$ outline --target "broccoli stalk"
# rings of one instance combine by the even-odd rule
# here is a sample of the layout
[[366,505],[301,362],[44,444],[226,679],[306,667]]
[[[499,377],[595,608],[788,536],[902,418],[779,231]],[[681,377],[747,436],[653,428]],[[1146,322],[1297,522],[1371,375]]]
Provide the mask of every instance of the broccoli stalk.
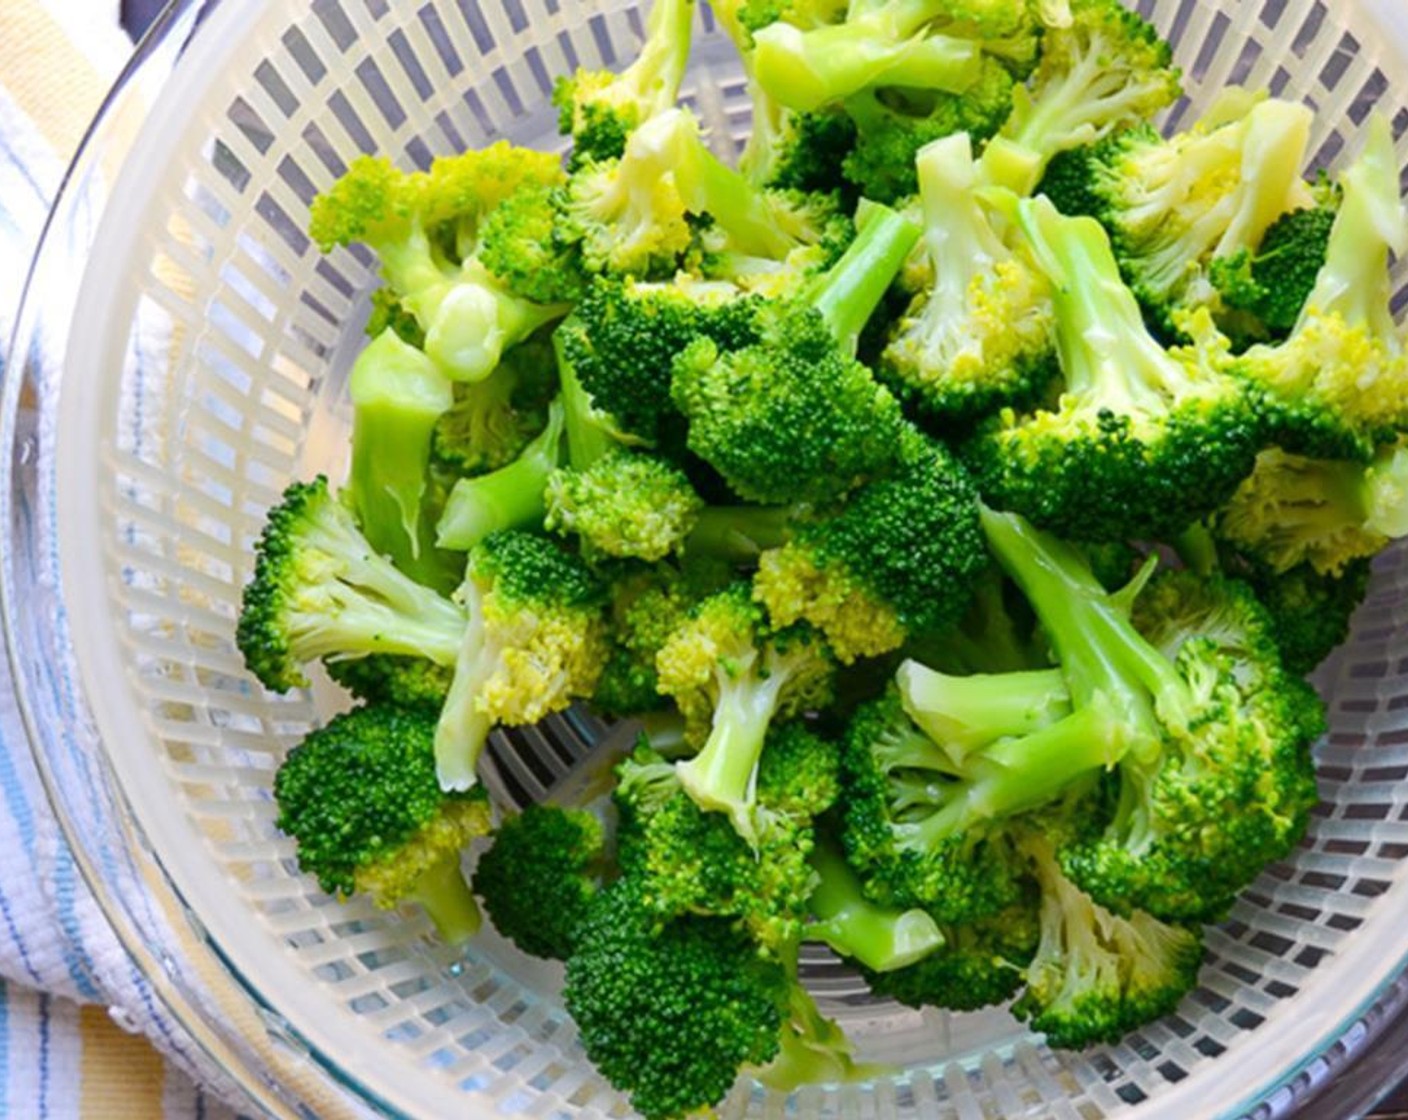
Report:
[[549,407],[547,427],[528,444],[513,462],[487,474],[459,480],[452,488],[437,526],[437,542],[440,548],[467,552],[493,533],[502,530],[542,527],[547,510],[546,489],[559,461],[561,442],[565,426],[565,410],[559,401]]
[[795,511],[788,507],[739,505],[735,506],[707,506],[700,510],[694,525],[684,543],[684,553],[688,556],[713,557],[737,563],[755,562],[764,551],[780,547],[787,542]]
[[1020,737],[1056,724],[1071,713],[1070,697],[1060,670],[1048,669],[953,676],[936,671],[910,659],[901,664],[895,676],[905,713],[937,744],[945,750],[954,766],[962,766],[969,754],[1008,737]]
[[693,0],[654,0],[645,28],[645,40],[635,60],[621,73],[580,69],[570,77],[559,78],[553,93],[553,104],[559,108],[559,129],[574,139],[569,172],[591,161],[619,158],[625,151],[627,138],[641,124],[673,107],[688,64],[694,6]]

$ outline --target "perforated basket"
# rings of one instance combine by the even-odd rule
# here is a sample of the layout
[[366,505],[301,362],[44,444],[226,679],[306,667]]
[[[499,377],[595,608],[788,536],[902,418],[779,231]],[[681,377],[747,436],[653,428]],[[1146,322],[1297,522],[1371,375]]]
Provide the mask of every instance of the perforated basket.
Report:
[[[279,699],[252,685],[232,644],[233,624],[262,515],[291,478],[343,471],[349,418],[344,376],[361,340],[375,262],[357,250],[321,256],[305,236],[308,203],[358,152],[385,152],[407,166],[497,138],[560,149],[548,100],[553,77],[579,65],[620,65],[638,45],[642,21],[632,4],[550,0],[317,0],[308,8],[265,0],[177,5],[110,102],[73,174],[36,267],[5,385],[4,588],[9,647],[39,759],[88,878],[157,991],[195,1039],[264,1108],[279,1115],[534,1116],[596,1117],[629,1112],[586,1064],[557,994],[558,972],[486,936],[461,960],[430,942],[423,919],[333,903],[295,870],[290,843],[275,832],[268,788],[279,754],[342,701],[330,686]],[[1306,1099],[1394,1013],[1408,943],[1408,565],[1398,549],[1383,557],[1348,647],[1321,672],[1334,728],[1319,750],[1324,806],[1296,857],[1264,875],[1214,931],[1200,986],[1174,1015],[1109,1048],[1054,1054],[1001,1011],[964,1015],[913,1012],[868,997],[852,974],[821,953],[806,961],[808,981],[870,1059],[895,1063],[896,1074],[866,1084],[809,1088],[786,1100],[743,1082],[724,1105],[723,1115],[876,1118],[1281,1116]],[[1395,1],[1143,0],[1138,7],[1174,41],[1192,96],[1171,115],[1175,125],[1229,82],[1265,87],[1316,107],[1315,166],[1334,166],[1374,107],[1408,127],[1408,22]],[[573,714],[494,745],[491,783],[501,798],[537,798],[610,729]],[[750,117],[734,55],[703,8],[686,96],[724,152],[742,142]]]

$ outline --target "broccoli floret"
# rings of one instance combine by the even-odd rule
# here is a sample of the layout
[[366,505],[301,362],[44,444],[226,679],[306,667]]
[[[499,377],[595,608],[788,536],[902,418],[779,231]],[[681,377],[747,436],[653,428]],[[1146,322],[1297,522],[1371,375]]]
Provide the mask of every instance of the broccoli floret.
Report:
[[933,140],[965,133],[976,146],[997,132],[1011,111],[1014,80],[1009,70],[996,59],[984,55],[976,81],[961,93],[886,88],[867,90],[845,100],[845,111],[854,124],[855,138],[852,150],[844,157],[844,175],[869,199],[894,205],[920,190],[915,165],[917,154]]
[[354,363],[348,380],[353,409],[351,469],[343,496],[371,547],[417,581],[448,592],[457,581],[435,548],[433,527],[423,510],[434,430],[439,419],[452,405],[454,387],[424,353],[404,342],[389,329],[367,344]]
[[816,880],[809,899],[811,918],[804,931],[805,940],[824,943],[835,952],[878,974],[905,970],[943,945],[946,940],[933,918],[922,910],[883,906],[867,898],[863,884],[835,844],[824,837],[818,841],[809,858]]
[[1195,986],[1203,952],[1199,934],[1187,928],[1164,923],[1139,910],[1121,917],[1100,906],[1066,877],[1048,845],[1033,840],[1028,846],[1041,891],[1039,944],[1025,975],[1026,989],[1012,1011],[1044,1035],[1052,1047],[1078,1049],[1119,1040],[1131,1030],[1173,1011],[1183,996]]
[[898,403],[853,356],[856,340],[918,236],[918,229],[894,212],[876,206],[843,258],[799,299],[768,302],[759,311],[759,343],[731,351],[706,336],[695,340],[674,361],[671,396],[688,420],[688,447],[721,473],[732,489],[748,501],[771,504],[836,498],[871,474],[881,473],[895,461],[905,424]]
[[540,333],[506,351],[496,369],[484,381],[455,384],[454,403],[436,424],[432,448],[435,469],[456,481],[460,477],[487,473],[509,465],[523,453],[525,447],[548,426],[549,406],[558,390],[556,362],[551,340]]
[[607,868],[607,836],[600,818],[586,810],[534,803],[504,821],[494,833],[492,845],[479,857],[471,882],[496,930],[529,955],[564,961],[571,955]]
[[448,692],[454,667],[414,656],[373,654],[365,657],[350,659],[328,659],[323,663],[330,678],[358,699],[373,703],[388,703],[399,707],[421,709],[437,715]]
[[1146,329],[1135,296],[1122,280],[1106,234],[1094,219],[1062,217],[1046,199],[1023,200],[1016,209],[1039,264],[1052,280],[1056,338],[1065,390],[1055,406],[1018,414],[1009,408],[988,422],[966,448],[965,457],[985,498],[1073,539],[1098,541],[1148,539],[1171,535],[1221,505],[1251,471],[1263,435],[1257,409],[1244,384],[1224,372],[1225,358],[1214,346],[1165,350]]
[[779,1052],[788,979],[782,963],[759,955],[752,941],[729,920],[688,916],[660,926],[654,911],[643,902],[641,884],[627,875],[599,893],[577,938],[577,950],[567,959],[564,999],[590,1061],[613,1086],[629,1094],[633,1108],[649,1120],[679,1120],[722,1101],[744,1066],[768,1064]]
[[695,524],[703,504],[683,472],[665,460],[646,453],[617,449],[581,472],[569,467],[557,469],[548,479],[546,528],[555,532],[577,535],[586,547],[605,555],[655,561],[679,550]]
[[643,901],[664,921],[688,914],[730,918],[745,928],[763,951],[779,952],[800,938],[815,877],[807,858],[814,844],[812,818],[829,808],[840,791],[835,749],[795,722],[778,726],[769,733],[758,765],[756,819],[753,844],[743,840],[725,815],[702,810],[680,785],[678,767],[643,747],[620,767],[615,799],[622,816],[622,866],[643,882]]
[[1014,904],[1024,872],[1011,844],[1011,820],[1089,784],[1107,763],[1110,748],[1103,736],[1103,714],[1094,709],[1072,711],[1057,671],[951,677],[910,662],[900,667],[896,688],[858,712],[849,729],[844,756],[847,791],[844,834],[848,855],[879,902],[924,907],[941,922],[970,922]]
[[1028,604],[1016,588],[994,564],[975,578],[971,607],[956,624],[931,633],[916,635],[903,648],[907,657],[936,670],[954,675],[999,674],[1051,667],[1051,661],[1048,648]]
[[1103,808],[1085,815],[1086,832],[1060,849],[1063,870],[1103,906],[1123,915],[1140,908],[1166,920],[1210,920],[1220,917],[1234,896],[1268,864],[1286,855],[1301,837],[1316,798],[1309,746],[1323,725],[1323,708],[1309,687],[1282,669],[1266,614],[1245,586],[1215,576],[1204,579],[1191,572],[1166,572],[1141,591],[1139,582],[1115,596],[1103,589],[1077,551],[1010,514],[982,511],[991,550],[1035,608],[1069,690],[1075,718],[1092,710],[1105,725],[1091,737],[1109,772],[1103,780]]
[[989,566],[977,515],[976,492],[964,471],[942,447],[913,432],[906,439],[905,462],[894,474],[863,485],[833,514],[797,524],[787,545],[761,554],[753,595],[766,606],[773,625],[786,626],[803,619],[822,632],[840,662],[848,664],[862,656],[877,656],[900,646],[911,635],[954,624],[969,606],[976,577]]
[[719,6],[726,12],[733,12],[733,17],[739,25],[749,31],[759,30],[775,22],[783,21],[802,29],[812,29],[840,23],[845,17],[849,5],[847,0],[741,0],[723,0]]
[[445,789],[466,789],[476,784],[475,768],[493,726],[534,724],[578,698],[591,696],[607,656],[602,587],[582,562],[542,536],[510,529],[489,535],[471,552],[465,581],[459,592],[469,620],[459,648],[453,680],[436,731],[436,759],[440,782]]
[[1049,27],[1042,38],[1039,61],[1026,86],[1014,90],[1014,108],[1006,123],[984,152],[983,177],[1025,195],[1040,181],[1049,160],[1060,151],[1101,140],[1117,128],[1150,118],[1177,100],[1182,92],[1179,71],[1173,66],[1171,49],[1152,26],[1117,0],[1070,0],[1068,24]]
[[958,135],[932,143],[919,153],[917,164],[925,231],[921,251],[932,279],[915,297],[881,356],[880,369],[885,378],[930,421],[962,425],[1004,406],[1023,408],[1038,402],[1059,372],[1054,337],[1054,319],[1049,281],[1020,245],[1010,248],[995,232],[984,204],[975,194],[977,170],[968,136]]
[[371,308],[365,330],[368,339],[375,339],[387,330],[391,330],[404,342],[419,349],[424,349],[424,333],[415,318],[401,303],[396,293],[386,287],[379,287],[372,291],[370,299]]
[[300,665],[323,658],[355,658],[375,654],[400,654],[425,658],[442,665],[454,664],[466,625],[465,612],[454,603],[411,579],[373,549],[357,526],[349,509],[329,493],[326,477],[319,476],[309,483],[293,482],[269,514],[255,549],[255,569],[243,595],[235,640],[249,669],[265,686],[278,692],[308,685]]
[[1355,613],[1366,597],[1372,562],[1367,558],[1348,562],[1339,574],[1323,574],[1307,563],[1280,572],[1243,556],[1235,571],[1248,584],[1268,613],[1273,637],[1287,672],[1300,675],[1309,674],[1334,650],[1346,640]]
[[755,83],[749,87],[754,110],[753,127],[740,161],[740,169],[750,180],[775,189],[839,195],[845,203],[854,203],[856,194],[852,183],[843,175],[843,169],[857,142],[857,129],[852,117],[840,109],[822,109],[811,112],[795,112],[776,105]]
[[483,221],[477,255],[478,262],[513,296],[543,305],[570,305],[580,299],[588,281],[577,247],[558,236],[560,189],[557,185],[526,186],[493,208]]
[[278,809],[277,827],[296,841],[299,869],[315,876],[324,890],[340,897],[364,894],[380,907],[391,908],[406,900],[421,904],[447,942],[461,942],[478,931],[481,915],[460,871],[460,852],[475,838],[491,831],[491,813],[483,791],[447,795],[436,782],[433,746],[435,719],[434,714],[376,703],[340,715],[305,737],[283,760],[275,776],[273,790]]
[[429,172],[403,173],[383,157],[358,156],[339,180],[312,202],[309,235],[324,250],[361,241],[378,252],[385,280],[425,333],[425,350],[447,377],[470,382],[484,378],[496,367],[504,350],[566,312],[564,306],[537,304],[514,295],[476,258],[483,224],[494,207],[525,189],[556,186],[563,172],[555,156],[498,142],[487,149],[436,159]]
[[687,67],[695,5],[692,0],[654,0],[645,28],[645,39],[639,54],[625,70],[618,74],[605,70],[578,69],[574,75],[557,79],[552,102],[559,110],[559,129],[574,140],[569,171],[593,161],[619,158],[625,151],[627,138],[638,126],[674,106]]
[[1408,442],[1400,441],[1382,448],[1369,463],[1312,459],[1271,448],[1258,455],[1256,467],[1214,519],[1214,533],[1239,551],[1268,565],[1277,574],[1307,563],[1317,574],[1337,576],[1356,561],[1374,556],[1392,541],[1408,535]]
[[671,696],[687,719],[689,740],[703,744],[696,755],[676,768],[683,788],[705,810],[727,813],[741,837],[754,839],[759,762],[770,723],[823,707],[830,694],[834,662],[821,639],[805,623],[774,631],[765,625],[762,609],[752,601],[749,584],[741,581],[701,602],[664,644],[656,657],[660,691]]
[[1408,252],[1408,215],[1399,197],[1399,165],[1388,120],[1378,115],[1370,120],[1364,150],[1342,177],[1343,198],[1329,238],[1325,262],[1289,336],[1280,345],[1254,346],[1238,361],[1236,370],[1265,392],[1277,444],[1285,450],[1320,458],[1367,457],[1375,444],[1391,439],[1395,431],[1408,425],[1408,350],[1391,314],[1390,254]]
[[542,528],[547,511],[547,488],[559,461],[561,443],[565,428],[565,410],[558,400],[549,408],[547,425],[539,435],[526,445],[517,459],[493,472],[456,481],[445,501],[436,529],[437,544],[443,549],[466,551],[500,530]]
[[884,972],[862,967],[862,974],[874,995],[889,997],[910,1008],[937,1007],[955,1011],[971,1011],[1007,1001],[1020,988],[1039,941],[1041,929],[1034,891],[1025,887],[1019,900],[996,914],[967,923],[937,927],[943,944],[907,967]]

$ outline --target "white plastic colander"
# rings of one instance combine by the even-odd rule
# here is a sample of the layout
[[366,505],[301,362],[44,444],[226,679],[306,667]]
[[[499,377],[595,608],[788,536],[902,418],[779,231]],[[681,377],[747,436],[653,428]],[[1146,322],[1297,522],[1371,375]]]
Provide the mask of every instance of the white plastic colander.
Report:
[[[375,262],[355,249],[323,257],[305,236],[308,202],[360,152],[384,152],[407,166],[498,138],[560,150],[549,94],[556,74],[628,61],[641,39],[641,16],[632,3],[565,0],[232,0],[202,4],[175,5],[105,108],[55,213],[31,283],[5,387],[0,520],[8,537],[3,575],[8,645],[38,758],[89,882],[158,993],[201,1046],[271,1115],[604,1117],[630,1112],[586,1064],[557,994],[559,972],[486,935],[461,960],[428,939],[425,921],[332,902],[294,868],[292,845],[275,831],[268,785],[280,753],[342,702],[332,687],[279,699],[244,674],[232,631],[261,518],[291,478],[344,471],[349,415],[344,376],[361,342]],[[1316,1094],[1379,1036],[1395,1038],[1408,927],[1408,553],[1383,556],[1349,646],[1322,671],[1333,731],[1319,751],[1324,805],[1297,857],[1265,874],[1214,931],[1199,989],[1170,1017],[1107,1049],[1052,1053],[1003,1013],[921,1014],[870,998],[853,975],[821,952],[807,960],[807,979],[870,1060],[895,1063],[898,1073],[868,1084],[808,1088],[785,1100],[744,1082],[722,1107],[723,1116],[889,1118],[1283,1116],[1305,1105],[1318,1118],[1365,1104],[1377,1080]],[[1316,107],[1315,167],[1332,167],[1350,150],[1371,108],[1387,114],[1408,154],[1408,11],[1401,0],[1142,0],[1137,7],[1173,40],[1192,97],[1170,117],[1177,125],[1228,83],[1263,86]],[[495,744],[492,787],[518,803],[539,796],[609,730],[573,714]],[[702,7],[686,96],[723,152],[744,139],[750,116],[734,52]]]

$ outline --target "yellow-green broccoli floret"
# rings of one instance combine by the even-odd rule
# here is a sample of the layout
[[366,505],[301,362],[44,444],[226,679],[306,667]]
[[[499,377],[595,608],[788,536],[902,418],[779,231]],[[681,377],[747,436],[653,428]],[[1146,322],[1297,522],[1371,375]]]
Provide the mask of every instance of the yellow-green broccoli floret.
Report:
[[608,556],[656,561],[679,551],[694,526],[704,505],[682,470],[660,457],[620,448],[581,471],[568,467],[558,469],[547,479],[545,528],[566,535],[575,535],[596,552]]

